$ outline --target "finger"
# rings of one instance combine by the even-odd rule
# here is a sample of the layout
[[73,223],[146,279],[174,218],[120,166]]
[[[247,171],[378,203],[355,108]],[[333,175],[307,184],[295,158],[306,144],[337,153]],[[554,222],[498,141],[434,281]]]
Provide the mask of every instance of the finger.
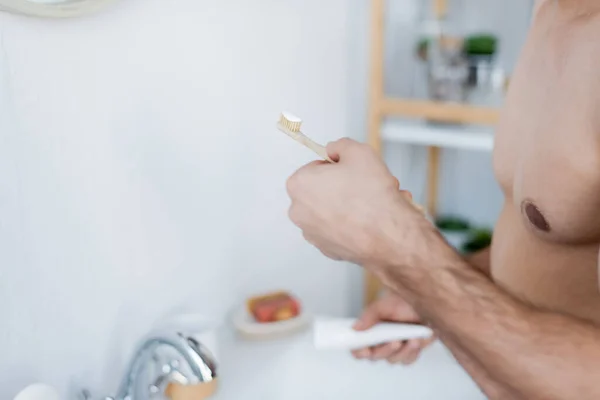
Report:
[[419,354],[421,350],[421,340],[409,340],[402,348],[402,349],[387,359],[388,362],[392,364],[397,364],[401,363],[406,365],[411,363],[415,361]]
[[391,357],[397,353],[402,349],[403,345],[402,341],[397,341],[374,347],[371,354],[371,360],[385,360]]
[[303,237],[305,240],[306,241],[312,245],[314,245],[314,243],[310,236],[307,234],[303,232]]
[[355,147],[360,145],[359,143],[351,139],[347,138],[343,138],[336,141],[331,142],[327,145],[326,150],[330,158],[335,162],[339,162],[342,158],[346,156],[351,149]]
[[388,297],[374,303],[368,307],[360,318],[355,324],[354,329],[360,331],[368,330],[381,321],[393,321],[414,322],[418,322],[420,318],[415,312],[409,304],[405,303],[398,304],[397,300],[393,297]]
[[342,258],[338,256],[333,253],[328,252],[321,249],[318,250],[326,257],[334,261],[342,261]]
[[330,163],[324,160],[315,160],[308,163],[299,169],[299,171],[300,171],[326,165],[330,165]]
[[424,349],[432,345],[437,339],[437,337],[436,336],[432,336],[431,338],[422,340],[421,348]]
[[415,311],[412,306],[404,302],[399,304],[385,304],[386,307],[383,308],[381,312],[382,320],[386,320],[398,322],[403,322],[408,323],[412,322],[417,323],[420,321],[420,317]]
[[421,351],[420,349],[416,349],[409,352],[403,360],[402,363],[404,365],[411,365],[415,363],[418,359],[420,357]]
[[415,363],[419,358],[419,357],[423,351],[423,348],[420,346],[409,350],[407,350],[407,353],[402,362],[405,365],[410,365]]
[[357,359],[370,359],[371,357],[371,349],[367,348],[363,349],[361,349],[352,351],[352,355]]
[[317,242],[314,238],[310,240],[314,240],[310,242],[314,246],[326,257],[332,260],[337,261],[341,261],[341,259],[338,255],[331,251],[329,251],[324,248],[321,248],[326,246],[325,244],[324,246],[320,247],[315,244],[319,243],[323,244],[325,242],[321,241]]
[[371,328],[381,321],[381,319],[379,315],[379,311],[376,302],[375,304],[367,308],[363,314],[353,326],[354,330],[363,331],[367,330]]
[[296,171],[289,179],[300,178],[301,181],[303,177],[304,176],[309,172],[314,169],[319,168],[326,165],[330,165],[331,164],[326,161],[322,160],[315,160],[303,166]]
[[299,169],[293,174],[288,179],[286,183],[286,188],[289,196],[293,199],[295,196],[295,194],[302,191],[302,186],[305,181],[305,177],[310,170],[317,168],[321,166],[330,164],[325,161],[318,160],[307,164]]
[[299,207],[292,204],[289,209],[288,212],[288,217],[292,222],[294,225],[299,226],[301,220],[300,215],[300,211]]
[[412,340],[407,343],[405,355],[401,361],[404,365],[409,365],[414,363],[418,358],[422,351],[423,347],[423,342],[420,340]]

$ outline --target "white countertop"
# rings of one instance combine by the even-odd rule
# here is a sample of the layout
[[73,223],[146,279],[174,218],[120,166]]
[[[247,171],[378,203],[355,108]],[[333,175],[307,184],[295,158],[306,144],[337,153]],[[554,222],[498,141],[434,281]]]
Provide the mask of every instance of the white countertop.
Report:
[[441,344],[437,344],[427,350],[416,364],[410,367],[396,366],[366,361],[356,361],[347,352],[319,352],[314,349],[310,331],[291,338],[269,342],[249,342],[238,339],[228,332],[221,336],[219,351],[220,373],[220,390],[215,400],[276,400],[339,399],[350,400],[383,399],[430,400],[436,399],[451,400],[482,400],[486,398]]

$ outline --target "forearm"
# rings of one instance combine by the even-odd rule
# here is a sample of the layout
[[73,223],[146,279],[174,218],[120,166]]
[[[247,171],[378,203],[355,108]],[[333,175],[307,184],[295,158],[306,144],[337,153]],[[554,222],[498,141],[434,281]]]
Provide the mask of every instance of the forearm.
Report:
[[539,311],[514,299],[447,249],[438,252],[433,250],[442,246],[433,237],[423,241],[425,248],[419,253],[426,254],[425,258],[414,257],[408,262],[404,261],[392,268],[384,268],[380,275],[386,284],[402,292],[419,313],[438,333],[441,339],[466,367],[470,363],[481,365],[489,378],[473,375],[484,390],[499,388],[506,393],[515,393],[511,398],[544,399],[600,398],[600,383],[597,378],[597,363],[600,358],[600,333],[597,328],[576,319]]
[[[445,345],[452,349],[454,357],[477,383],[481,389],[489,399],[508,399],[515,400],[519,397],[513,392],[502,385],[498,384],[490,375],[484,366],[462,348],[460,344],[454,341],[449,337],[440,332],[436,334],[444,336]],[[481,271],[484,275],[489,276],[490,270],[490,247],[466,257],[466,261],[471,265]],[[403,293],[396,292],[402,297]]]
[[467,262],[488,277],[491,276],[491,248],[489,247],[477,252],[470,255],[465,258]]
[[478,385],[487,398],[493,400],[519,400],[520,398],[515,392],[505,386],[500,384],[492,377],[484,366],[475,358],[465,350],[463,349],[461,344],[456,342],[445,335],[443,340],[446,346],[452,350],[453,356]]
[[[436,329],[436,336],[439,337],[452,352],[453,356],[478,385],[487,398],[494,400],[501,400],[506,399],[515,400],[520,399],[512,390],[494,380],[485,367],[474,357],[463,348],[462,344],[440,330]],[[396,292],[404,298],[408,295],[405,290],[401,292],[397,291],[398,285],[396,285]],[[386,284],[390,284],[394,285],[394,280],[389,281],[382,277]]]

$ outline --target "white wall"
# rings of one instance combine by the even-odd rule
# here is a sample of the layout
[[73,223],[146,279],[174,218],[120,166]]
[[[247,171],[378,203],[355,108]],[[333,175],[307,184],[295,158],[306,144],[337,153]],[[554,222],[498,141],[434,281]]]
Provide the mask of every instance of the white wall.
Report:
[[130,346],[157,318],[174,308],[186,307],[219,316],[253,291],[284,287],[296,291],[313,310],[343,315],[348,312],[347,268],[335,265],[310,248],[287,219],[286,177],[313,156],[273,128],[281,108],[291,108],[306,119],[306,128],[324,142],[346,134],[347,9],[343,0],[264,1],[128,0],[101,15],[74,21],[42,21],[0,14],[0,392],[0,398],[7,398],[27,382],[40,379],[64,387],[71,375],[96,375],[102,383],[114,385]]
[[[212,0],[126,0],[101,15],[74,21],[42,21],[0,14],[0,322],[0,398],[7,398],[27,382],[40,379],[64,387],[74,375],[114,386],[131,345],[161,316],[182,307],[220,316],[252,292],[282,287],[296,291],[313,310],[334,314],[349,314],[360,308],[361,276],[358,268],[334,265],[306,244],[288,221],[284,180],[298,167],[314,156],[274,130],[273,123],[282,107],[292,109],[306,119],[306,129],[322,143],[346,135],[361,139],[365,135],[368,41],[368,0],[316,0]],[[446,211],[468,211],[481,221],[494,221],[499,201],[498,192],[485,205],[472,197],[474,183],[495,190],[488,157],[449,153],[445,154],[442,208]],[[399,37],[411,30],[413,0],[398,0],[389,35]],[[409,186],[418,192],[422,176],[423,153],[415,152]],[[391,70],[406,62],[397,49],[413,46],[412,41],[395,44],[388,61]],[[400,153],[392,147],[388,150],[392,165]],[[392,78],[390,91],[402,86]]]

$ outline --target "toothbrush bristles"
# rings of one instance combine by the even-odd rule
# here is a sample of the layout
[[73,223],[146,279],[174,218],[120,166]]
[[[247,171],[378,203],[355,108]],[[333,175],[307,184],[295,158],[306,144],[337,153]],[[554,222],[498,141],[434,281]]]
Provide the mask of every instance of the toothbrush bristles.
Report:
[[281,115],[279,123],[285,128],[290,131],[294,133],[299,133],[301,129],[302,121],[298,118],[293,116],[289,117],[284,113]]

